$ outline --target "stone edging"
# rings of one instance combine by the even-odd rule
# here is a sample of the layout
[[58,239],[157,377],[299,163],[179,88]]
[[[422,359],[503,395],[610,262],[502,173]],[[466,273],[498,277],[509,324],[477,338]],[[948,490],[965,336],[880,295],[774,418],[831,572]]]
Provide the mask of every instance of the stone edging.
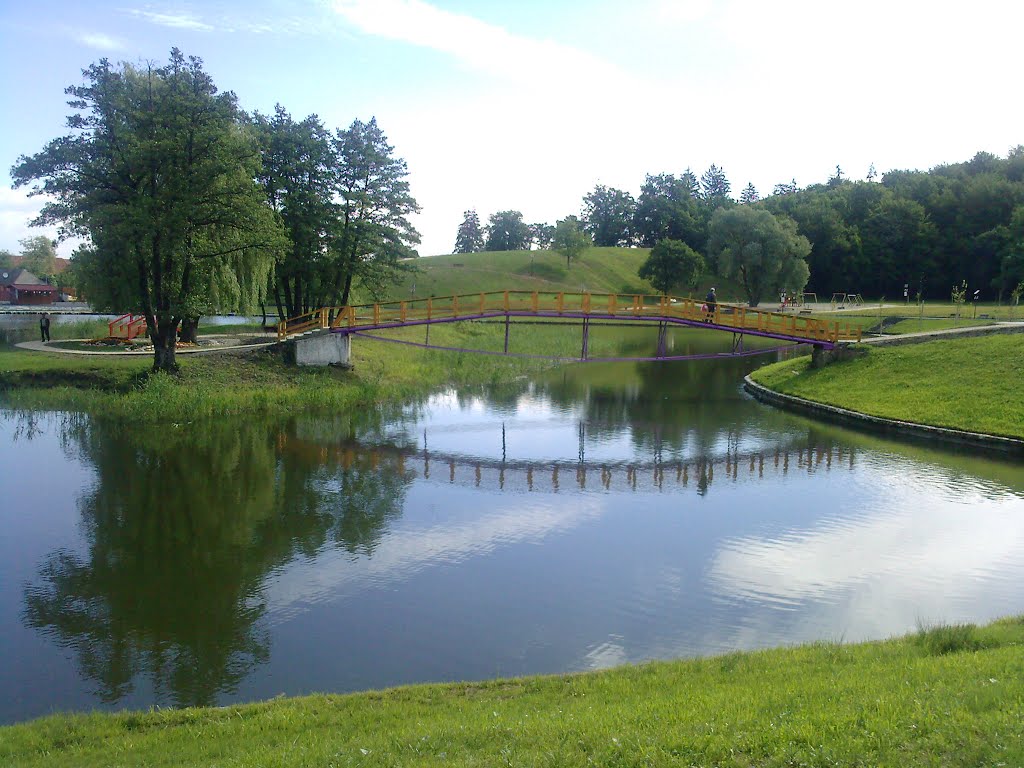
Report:
[[824,404],[777,392],[755,382],[747,375],[744,379],[744,389],[759,401],[781,408],[872,431],[905,436],[932,441],[938,441],[1024,457],[1024,440],[966,431],[925,425],[916,423],[878,417],[851,410]]

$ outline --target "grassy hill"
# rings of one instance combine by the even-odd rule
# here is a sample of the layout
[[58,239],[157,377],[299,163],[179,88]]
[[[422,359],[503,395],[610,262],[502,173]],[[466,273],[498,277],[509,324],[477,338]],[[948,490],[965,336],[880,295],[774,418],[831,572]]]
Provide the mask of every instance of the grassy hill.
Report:
[[[649,249],[604,247],[590,249],[577,261],[567,268],[564,255],[551,251],[520,251],[486,252],[425,257],[408,262],[414,269],[402,282],[391,289],[386,298],[392,300],[438,296],[508,290],[612,293],[656,295],[657,291],[646,281],[639,278],[637,271],[649,254]],[[717,288],[720,298],[725,301],[738,297],[740,293],[726,286]],[[714,279],[709,277],[699,285],[693,294],[703,296]]]

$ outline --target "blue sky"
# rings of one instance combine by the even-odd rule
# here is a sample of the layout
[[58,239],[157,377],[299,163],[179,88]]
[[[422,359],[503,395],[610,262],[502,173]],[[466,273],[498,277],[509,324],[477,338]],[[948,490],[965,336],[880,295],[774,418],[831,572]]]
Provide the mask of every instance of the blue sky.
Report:
[[971,2],[765,0],[497,0],[278,0],[179,2],[3,0],[0,16],[0,55],[6,76],[0,84],[0,247],[19,252],[19,238],[46,232],[26,226],[40,202],[10,188],[10,165],[65,132],[65,86],[81,83],[81,70],[96,60],[165,62],[172,46],[200,57],[219,88],[236,92],[243,109],[269,112],[280,102],[297,120],[315,112],[332,129],[374,116],[409,168],[412,191],[424,210],[414,221],[423,236],[420,254],[450,253],[464,210],[475,208],[483,221],[498,210],[519,209],[528,222],[549,222],[580,211],[583,196],[600,183],[638,193],[646,173],[694,171],[699,175],[712,163],[724,168],[736,195],[750,181],[766,196],[775,184],[794,178],[800,186],[825,181],[839,164],[849,178],[863,178],[873,162],[879,172],[962,161],[983,150],[1002,155],[1024,141],[1024,101],[1020,97],[1020,30],[1024,28],[1024,5],[993,0]]

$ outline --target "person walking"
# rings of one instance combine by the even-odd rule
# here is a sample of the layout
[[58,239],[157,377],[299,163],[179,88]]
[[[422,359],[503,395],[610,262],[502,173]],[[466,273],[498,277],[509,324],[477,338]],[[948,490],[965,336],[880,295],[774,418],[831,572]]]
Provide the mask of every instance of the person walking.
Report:
[[40,318],[40,322],[41,342],[50,342],[50,321],[48,313],[43,313]]
[[711,287],[705,299],[705,304],[707,308],[707,315],[704,322],[710,323],[714,317],[717,303],[715,287]]

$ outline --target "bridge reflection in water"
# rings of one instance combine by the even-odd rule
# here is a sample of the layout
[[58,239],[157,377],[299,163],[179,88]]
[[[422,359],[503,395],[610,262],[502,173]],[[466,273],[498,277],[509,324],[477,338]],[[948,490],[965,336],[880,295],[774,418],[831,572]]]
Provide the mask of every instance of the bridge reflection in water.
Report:
[[401,475],[411,473],[422,480],[496,491],[550,493],[573,491],[648,492],[692,489],[704,496],[718,477],[732,482],[764,479],[767,472],[771,475],[854,469],[856,452],[852,447],[824,445],[810,446],[791,445],[751,451],[727,451],[721,454],[696,456],[692,458],[642,461],[587,461],[584,456],[581,439],[581,460],[518,460],[506,458],[487,458],[410,446],[374,445],[352,442],[325,445],[282,435],[282,450],[295,452],[326,465],[334,465],[346,470],[357,468]]

